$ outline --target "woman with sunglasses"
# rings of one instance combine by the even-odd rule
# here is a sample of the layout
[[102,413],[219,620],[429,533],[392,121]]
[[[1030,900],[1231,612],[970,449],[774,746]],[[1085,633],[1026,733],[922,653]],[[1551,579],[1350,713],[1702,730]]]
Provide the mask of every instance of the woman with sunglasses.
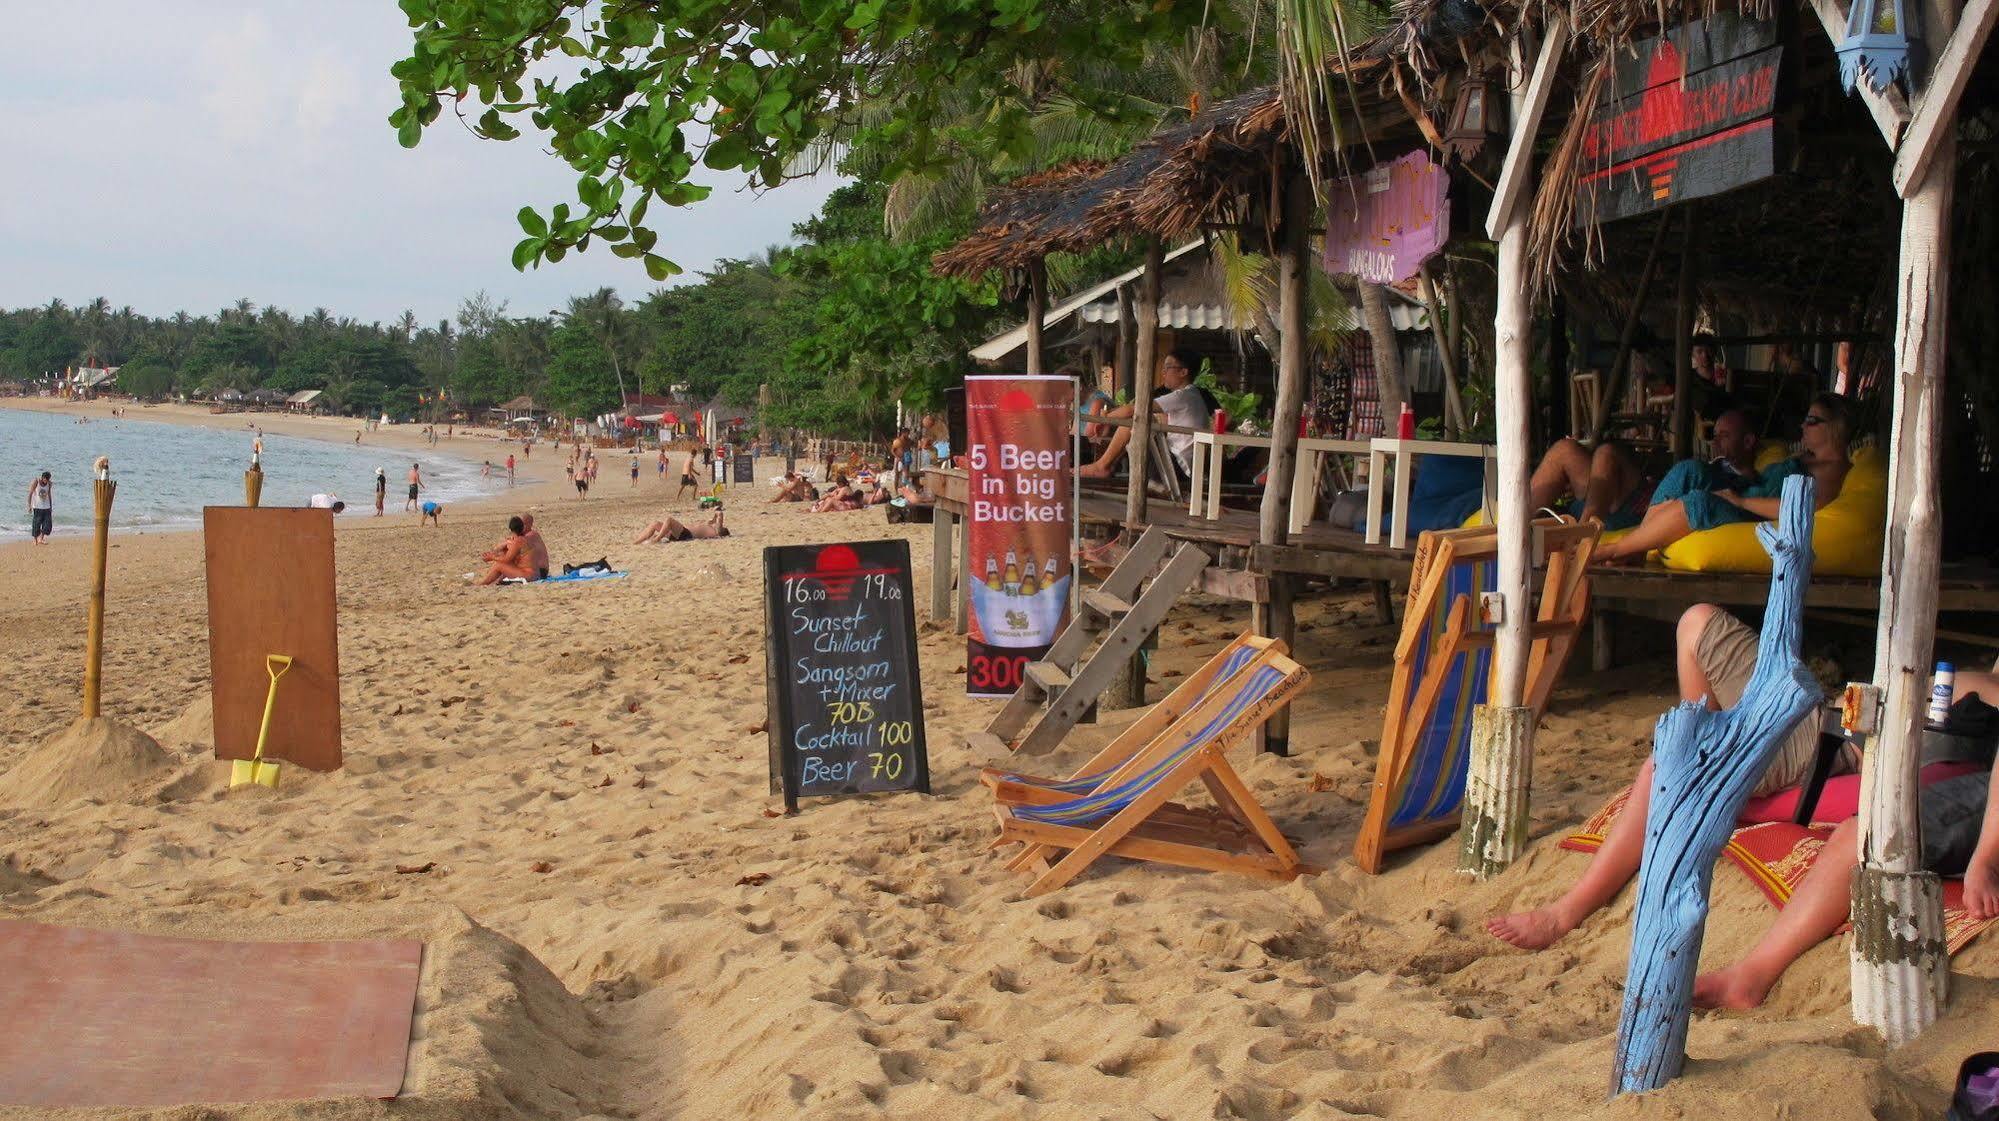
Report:
[[1626,536],[1597,548],[1595,556],[1600,562],[1611,564],[1640,563],[1651,550],[1661,549],[1697,531],[1737,522],[1775,519],[1779,512],[1784,479],[1806,473],[1816,481],[1815,509],[1822,509],[1838,497],[1851,466],[1849,452],[1852,424],[1848,398],[1828,392],[1816,394],[1802,423],[1801,437],[1792,457],[1763,471],[1756,483],[1739,491],[1698,492],[1648,507],[1641,523]]

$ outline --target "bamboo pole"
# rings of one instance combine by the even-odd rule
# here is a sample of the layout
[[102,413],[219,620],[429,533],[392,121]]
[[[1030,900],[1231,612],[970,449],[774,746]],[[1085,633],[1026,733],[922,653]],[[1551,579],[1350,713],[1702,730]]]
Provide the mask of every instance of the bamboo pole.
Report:
[[1136,310],[1137,330],[1132,407],[1132,434],[1126,450],[1129,473],[1124,530],[1136,534],[1146,524],[1147,480],[1152,428],[1152,399],[1157,366],[1158,316],[1163,258],[1162,244],[1156,238],[1148,239]]
[[[1896,329],[1896,390],[1890,459],[1890,488],[1873,684],[1883,695],[1877,744],[1864,756],[1860,818],[1860,863],[1854,883],[1851,959],[1852,1010],[1856,1022],[1875,1028],[1893,1046],[1910,1041],[1936,1019],[1947,995],[1949,964],[1942,938],[1940,881],[1922,868],[1918,810],[1919,753],[1933,651],[1942,526],[1937,494],[1939,438],[1949,305],[1951,223],[1957,160],[1954,135],[1940,141],[1928,175],[1903,205]],[[1955,3],[1939,6],[1938,36],[1948,35]]]
[[252,467],[245,472],[244,481],[245,502],[246,506],[254,508],[259,506],[263,479],[263,474],[260,467],[254,461]]
[[1683,204],[1682,242],[1676,298],[1674,338],[1674,400],[1670,435],[1672,456],[1676,459],[1688,458],[1692,452],[1693,423],[1691,361],[1691,339],[1694,317],[1694,250],[1697,201]]
[[[1286,543],[1291,490],[1307,372],[1307,325],[1309,318],[1310,221],[1313,203],[1309,182],[1302,173],[1294,173],[1284,182],[1282,244],[1279,260],[1279,357],[1268,474],[1259,512],[1259,542],[1270,546]],[[1271,574],[1269,600],[1253,605],[1257,633],[1291,644],[1295,636],[1295,616],[1288,574]],[[1288,755],[1289,709],[1275,712],[1262,729],[1262,749],[1281,756]]]
[[1462,437],[1469,429],[1469,420],[1462,398],[1456,350],[1442,315],[1432,265],[1426,261],[1420,268],[1418,276],[1418,292],[1426,307],[1426,312],[1438,352],[1445,385],[1444,401],[1446,422],[1454,436]]
[[1616,357],[1610,374],[1596,403],[1591,420],[1590,435],[1594,441],[1603,437],[1614,401],[1622,395],[1624,383],[1628,375],[1632,350],[1643,307],[1648,298],[1655,275],[1660,253],[1672,212],[1668,210],[1661,213],[1632,301],[1621,330]]
[[[1517,858],[1524,843],[1531,776],[1533,716],[1525,701],[1532,618],[1530,542],[1531,309],[1526,263],[1529,208],[1520,205],[1504,215],[1499,234],[1495,326],[1495,419],[1498,449],[1496,501],[1498,621],[1488,709],[1483,719],[1474,714],[1459,870],[1482,879],[1491,876]],[[1513,99],[1515,129],[1531,119],[1526,103],[1528,82],[1522,74]],[[1524,53],[1515,46],[1516,65],[1524,67]]]
[[1026,358],[1027,375],[1038,376],[1044,373],[1043,333],[1047,299],[1045,261],[1038,258],[1027,266],[1029,286],[1028,299]]
[[81,715],[86,719],[97,719],[101,714],[102,647],[106,586],[109,522],[117,484],[110,479],[108,457],[99,457],[95,464],[94,495],[94,536],[92,581],[87,620],[86,657]]

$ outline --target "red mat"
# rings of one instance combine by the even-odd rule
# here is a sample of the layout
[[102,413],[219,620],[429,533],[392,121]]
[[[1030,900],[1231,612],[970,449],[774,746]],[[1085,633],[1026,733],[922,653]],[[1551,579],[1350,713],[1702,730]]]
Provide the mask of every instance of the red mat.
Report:
[[415,941],[229,942],[154,937],[133,933],[0,921],[0,1096],[0,1104],[52,1107],[138,1106],[332,1098],[394,1098],[403,1079],[423,943]]
[[[1740,826],[1734,831],[1723,855],[1754,882],[1770,902],[1781,910],[1808,872],[1835,826],[1821,824],[1803,828],[1787,821],[1764,821]],[[1974,919],[1962,908],[1963,879],[1951,877],[1943,879],[1944,933],[1949,954],[1955,955],[1999,919]],[[1579,830],[1567,836],[1558,846],[1572,851],[1593,852],[1602,844],[1612,823],[1624,809],[1631,793],[1628,786],[1590,817]]]

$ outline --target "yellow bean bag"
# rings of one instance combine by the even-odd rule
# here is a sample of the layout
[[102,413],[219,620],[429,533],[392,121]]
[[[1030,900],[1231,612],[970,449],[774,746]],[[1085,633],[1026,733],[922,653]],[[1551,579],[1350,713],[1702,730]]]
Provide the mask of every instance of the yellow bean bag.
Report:
[[[1888,485],[1886,455],[1882,449],[1872,446],[1855,451],[1853,464],[1836,499],[1816,513],[1813,532],[1814,572],[1821,575],[1868,576],[1880,572],[1885,530],[1885,499]],[[1757,523],[1730,524],[1691,534],[1659,553],[1667,568],[1682,571],[1769,573],[1771,560],[1755,536]]]

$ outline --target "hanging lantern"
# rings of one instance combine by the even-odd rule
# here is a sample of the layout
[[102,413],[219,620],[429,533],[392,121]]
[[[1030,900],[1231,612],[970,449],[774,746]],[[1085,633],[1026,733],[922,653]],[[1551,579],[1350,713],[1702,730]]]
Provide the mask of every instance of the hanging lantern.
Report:
[[1862,78],[1876,91],[1883,90],[1892,82],[1907,75],[1911,65],[1912,45],[1917,37],[1913,7],[1908,0],[1853,0],[1848,15],[1845,36],[1837,48],[1843,85],[1851,93]]
[[1477,158],[1490,138],[1504,136],[1504,92],[1497,80],[1480,73],[1471,77],[1461,85],[1453,105],[1447,131],[1444,138],[1444,148],[1447,155],[1460,161],[1469,161]]

